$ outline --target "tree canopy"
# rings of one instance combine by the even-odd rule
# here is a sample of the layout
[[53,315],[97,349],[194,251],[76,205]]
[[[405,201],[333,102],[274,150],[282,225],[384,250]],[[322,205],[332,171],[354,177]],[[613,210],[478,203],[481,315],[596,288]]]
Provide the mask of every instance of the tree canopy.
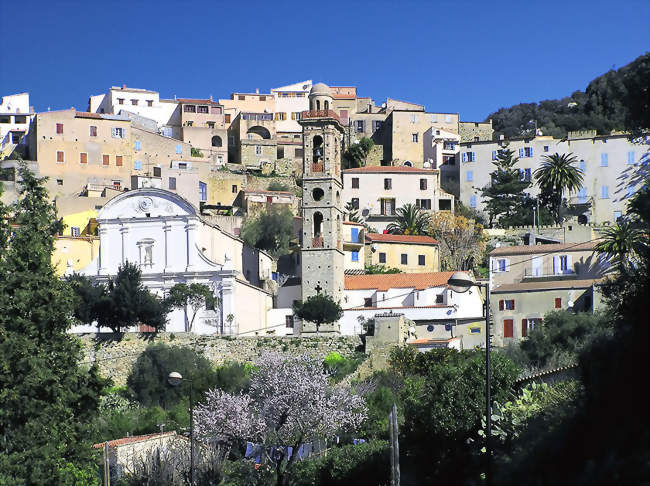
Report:
[[397,221],[389,224],[387,227],[387,231],[393,234],[416,235],[421,235],[426,234],[430,220],[430,215],[424,210],[411,203],[408,203],[396,210],[397,215],[396,217]]
[[195,283],[188,284],[180,283],[172,287],[166,300],[166,305],[172,308],[181,308],[185,311],[186,331],[190,333],[193,329],[193,324],[197,314],[202,308],[214,308],[217,303],[217,299],[214,295],[213,291],[205,284]]
[[581,170],[574,165],[578,159],[572,154],[562,154],[556,153],[549,156],[544,156],[541,166],[535,170],[534,174],[540,190],[539,198],[541,203],[549,207],[557,224],[561,224],[563,217],[561,210],[563,203],[563,193],[568,192],[577,191],[582,185],[584,176]]
[[343,311],[340,305],[330,296],[324,293],[319,293],[309,297],[304,301],[295,302],[293,308],[295,315],[301,319],[306,321],[315,323],[318,330],[322,324],[326,324],[338,321],[343,316]]
[[474,221],[463,216],[445,212],[435,212],[431,219],[429,227],[429,234],[440,242],[440,254],[441,270],[473,270],[482,262],[486,246],[486,239],[482,226]]
[[261,212],[254,216],[250,216],[245,219],[241,230],[242,239],[250,246],[269,252],[273,257],[278,257],[289,253],[290,242],[293,237],[293,215],[289,209],[285,208],[280,209],[273,208]]
[[342,156],[344,168],[357,168],[365,165],[367,156],[374,145],[373,140],[367,137],[363,137],[358,141],[351,144]]

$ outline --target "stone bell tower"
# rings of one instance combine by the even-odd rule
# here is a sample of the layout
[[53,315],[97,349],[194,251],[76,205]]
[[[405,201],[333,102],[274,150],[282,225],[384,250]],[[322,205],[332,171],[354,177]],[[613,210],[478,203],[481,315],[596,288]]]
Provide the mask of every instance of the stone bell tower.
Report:
[[[344,215],[341,199],[342,186],[341,173],[341,153],[344,130],[337,115],[332,109],[332,97],[327,86],[321,82],[313,86],[309,95],[310,110],[302,113],[300,121],[303,131],[303,194],[302,205],[303,227],[302,260],[302,300],[318,293],[326,293],[342,305],[344,281],[344,256],[342,244],[342,226]],[[340,332],[338,323],[321,326],[319,332]],[[303,333],[316,332],[315,324],[303,323]]]

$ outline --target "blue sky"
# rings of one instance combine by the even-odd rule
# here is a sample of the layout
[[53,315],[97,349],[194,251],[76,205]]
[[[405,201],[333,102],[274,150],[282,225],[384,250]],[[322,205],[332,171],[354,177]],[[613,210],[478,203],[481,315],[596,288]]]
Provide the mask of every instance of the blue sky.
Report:
[[86,109],[89,95],[105,92],[113,85],[152,89],[164,96],[227,98],[232,91],[261,91],[310,78],[333,85],[356,85],[360,94],[382,102],[387,96],[425,104],[430,111],[459,112],[462,120],[477,121],[503,106],[564,96],[586,87],[588,82],[609,69],[621,67],[650,49],[650,0],[590,1],[430,1],[316,2],[229,2],[196,0],[185,2],[32,1],[26,0],[11,19],[12,28],[0,28],[0,44],[3,52],[0,64],[0,95],[29,91],[36,111],[67,108]]

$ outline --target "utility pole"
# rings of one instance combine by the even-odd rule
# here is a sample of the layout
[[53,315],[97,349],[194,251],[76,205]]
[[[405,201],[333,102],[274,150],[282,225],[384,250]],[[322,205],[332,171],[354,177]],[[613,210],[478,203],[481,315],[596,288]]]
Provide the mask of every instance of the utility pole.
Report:
[[389,425],[390,447],[391,477],[391,486],[400,486],[400,477],[399,454],[398,426],[397,423],[397,409],[395,404],[393,404],[392,410],[389,415]]
[[104,456],[103,460],[104,468],[104,486],[110,486],[110,472],[109,449],[108,442],[107,440],[104,444]]

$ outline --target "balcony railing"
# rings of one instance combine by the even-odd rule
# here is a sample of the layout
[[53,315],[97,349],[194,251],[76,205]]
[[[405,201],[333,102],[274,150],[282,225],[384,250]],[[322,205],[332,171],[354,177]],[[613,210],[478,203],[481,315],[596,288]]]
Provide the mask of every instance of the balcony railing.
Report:
[[301,120],[315,118],[332,118],[336,120],[341,123],[340,117],[337,113],[331,110],[309,110],[307,111],[303,111],[300,116]]
[[323,164],[321,163],[312,163],[312,172],[323,172]]
[[312,241],[312,247],[315,248],[323,248],[323,237],[321,236],[317,236],[319,237],[314,237]]

